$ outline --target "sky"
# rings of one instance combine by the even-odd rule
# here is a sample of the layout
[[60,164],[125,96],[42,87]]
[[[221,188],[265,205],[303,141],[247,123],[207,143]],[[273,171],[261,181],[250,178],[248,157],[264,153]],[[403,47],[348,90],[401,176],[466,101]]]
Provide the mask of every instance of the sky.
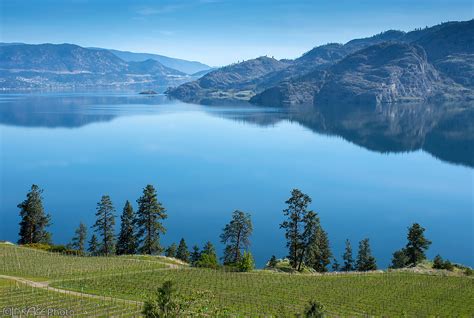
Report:
[[474,12],[472,0],[238,0],[139,0],[132,1],[113,0],[0,0],[0,42],[50,43],[72,43],[87,47],[99,47],[140,52],[155,53],[190,60],[197,60],[212,66],[219,66],[264,55],[280,58],[296,58],[315,46],[331,42],[346,42],[354,38],[365,37],[390,29],[407,31],[448,21],[473,19]]

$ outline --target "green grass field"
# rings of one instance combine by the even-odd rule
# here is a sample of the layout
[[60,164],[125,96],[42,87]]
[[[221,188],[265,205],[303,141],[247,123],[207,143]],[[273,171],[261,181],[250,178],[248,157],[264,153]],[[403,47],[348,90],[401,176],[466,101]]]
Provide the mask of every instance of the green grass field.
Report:
[[134,317],[140,314],[142,306],[138,304],[104,298],[93,298],[81,297],[60,293],[39,288],[35,288],[0,278],[0,316],[20,316],[19,310],[27,310],[21,316],[33,316],[34,314],[42,316],[54,316],[58,317],[67,315],[71,316],[88,317],[94,316],[101,317],[111,316]]
[[166,258],[149,258],[136,256],[92,257],[84,257],[56,254],[30,248],[19,248],[15,246],[0,244],[0,274],[31,278],[29,279],[40,281],[85,277],[89,277],[97,275],[112,274],[128,272],[142,272],[159,269],[163,269],[168,267]]
[[[452,276],[432,275],[398,272],[359,274],[315,275],[278,273],[266,271],[257,271],[250,273],[240,273],[201,269],[172,265],[172,261],[156,257],[86,257],[64,256],[0,244],[0,274],[48,281],[51,287],[97,295],[106,296],[115,301],[114,305],[137,310],[136,306],[120,303],[121,300],[143,301],[152,296],[157,287],[167,280],[172,280],[176,285],[180,294],[187,296],[200,291],[213,296],[209,298],[210,306],[217,308],[226,308],[230,316],[267,316],[290,317],[302,312],[309,300],[313,299],[323,304],[329,316],[443,316],[474,317],[474,278],[465,276]],[[0,304],[4,306],[19,299],[16,295],[23,294],[21,290],[11,294],[0,290]],[[24,287],[32,295],[25,301],[32,303],[43,301],[45,290],[31,292],[32,287]],[[60,297],[67,297],[64,307],[70,303],[81,307],[77,296],[59,294],[57,300],[61,303]],[[97,300],[86,299],[87,306],[95,306],[88,304]],[[57,293],[52,290],[46,293]]]

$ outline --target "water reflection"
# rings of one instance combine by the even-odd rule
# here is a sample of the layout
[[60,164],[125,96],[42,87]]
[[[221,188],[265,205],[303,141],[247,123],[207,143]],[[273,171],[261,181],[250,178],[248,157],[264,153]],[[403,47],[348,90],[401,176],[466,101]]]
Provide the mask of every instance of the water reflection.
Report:
[[[334,135],[372,151],[383,153],[423,150],[444,161],[474,167],[474,104],[427,104],[389,104],[374,106],[366,106],[345,104],[325,106],[301,106],[289,108],[266,108],[253,106],[243,102],[207,101],[205,106],[192,105],[170,100],[165,95],[147,96],[131,94],[111,94],[107,95],[87,94],[70,94],[52,95],[1,95],[0,100],[0,124],[17,126],[54,128],[58,127],[77,128],[91,123],[110,121],[119,116],[186,110],[200,110],[221,117],[262,126],[270,126],[285,120],[298,123],[319,134]],[[172,109],[159,106],[173,104]]]

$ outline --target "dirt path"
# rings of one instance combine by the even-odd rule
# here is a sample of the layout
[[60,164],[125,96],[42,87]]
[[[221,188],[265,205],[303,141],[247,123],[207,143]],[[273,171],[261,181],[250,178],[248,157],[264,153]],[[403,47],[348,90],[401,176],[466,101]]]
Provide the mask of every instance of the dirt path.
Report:
[[68,290],[49,286],[49,282],[37,282],[29,280],[24,278],[12,276],[4,275],[0,275],[0,278],[5,279],[12,280],[26,285],[31,287],[43,289],[50,291],[53,291],[58,293],[70,295],[74,296],[83,297],[102,300],[115,300],[126,303],[131,304],[138,304],[142,306],[143,302],[135,301],[112,297],[108,297],[97,295],[80,292]]

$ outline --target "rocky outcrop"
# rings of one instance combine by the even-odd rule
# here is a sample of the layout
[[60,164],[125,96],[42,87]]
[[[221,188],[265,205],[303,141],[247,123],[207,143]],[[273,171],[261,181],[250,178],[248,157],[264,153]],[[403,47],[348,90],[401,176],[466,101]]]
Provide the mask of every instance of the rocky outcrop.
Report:
[[444,84],[435,67],[428,63],[426,54],[422,47],[403,43],[385,42],[359,51],[347,57],[332,67],[325,83],[316,97],[316,103],[351,102],[372,104],[383,103],[390,103],[404,101],[416,101],[425,100],[432,95]]
[[288,62],[277,60],[273,58],[263,57],[258,58],[231,65],[218,69],[207,74],[195,81],[187,83],[167,91],[168,95],[187,101],[196,101],[200,99],[212,97],[217,98],[224,98],[249,99],[254,93],[256,89],[263,79],[267,74],[279,71],[289,66]]

